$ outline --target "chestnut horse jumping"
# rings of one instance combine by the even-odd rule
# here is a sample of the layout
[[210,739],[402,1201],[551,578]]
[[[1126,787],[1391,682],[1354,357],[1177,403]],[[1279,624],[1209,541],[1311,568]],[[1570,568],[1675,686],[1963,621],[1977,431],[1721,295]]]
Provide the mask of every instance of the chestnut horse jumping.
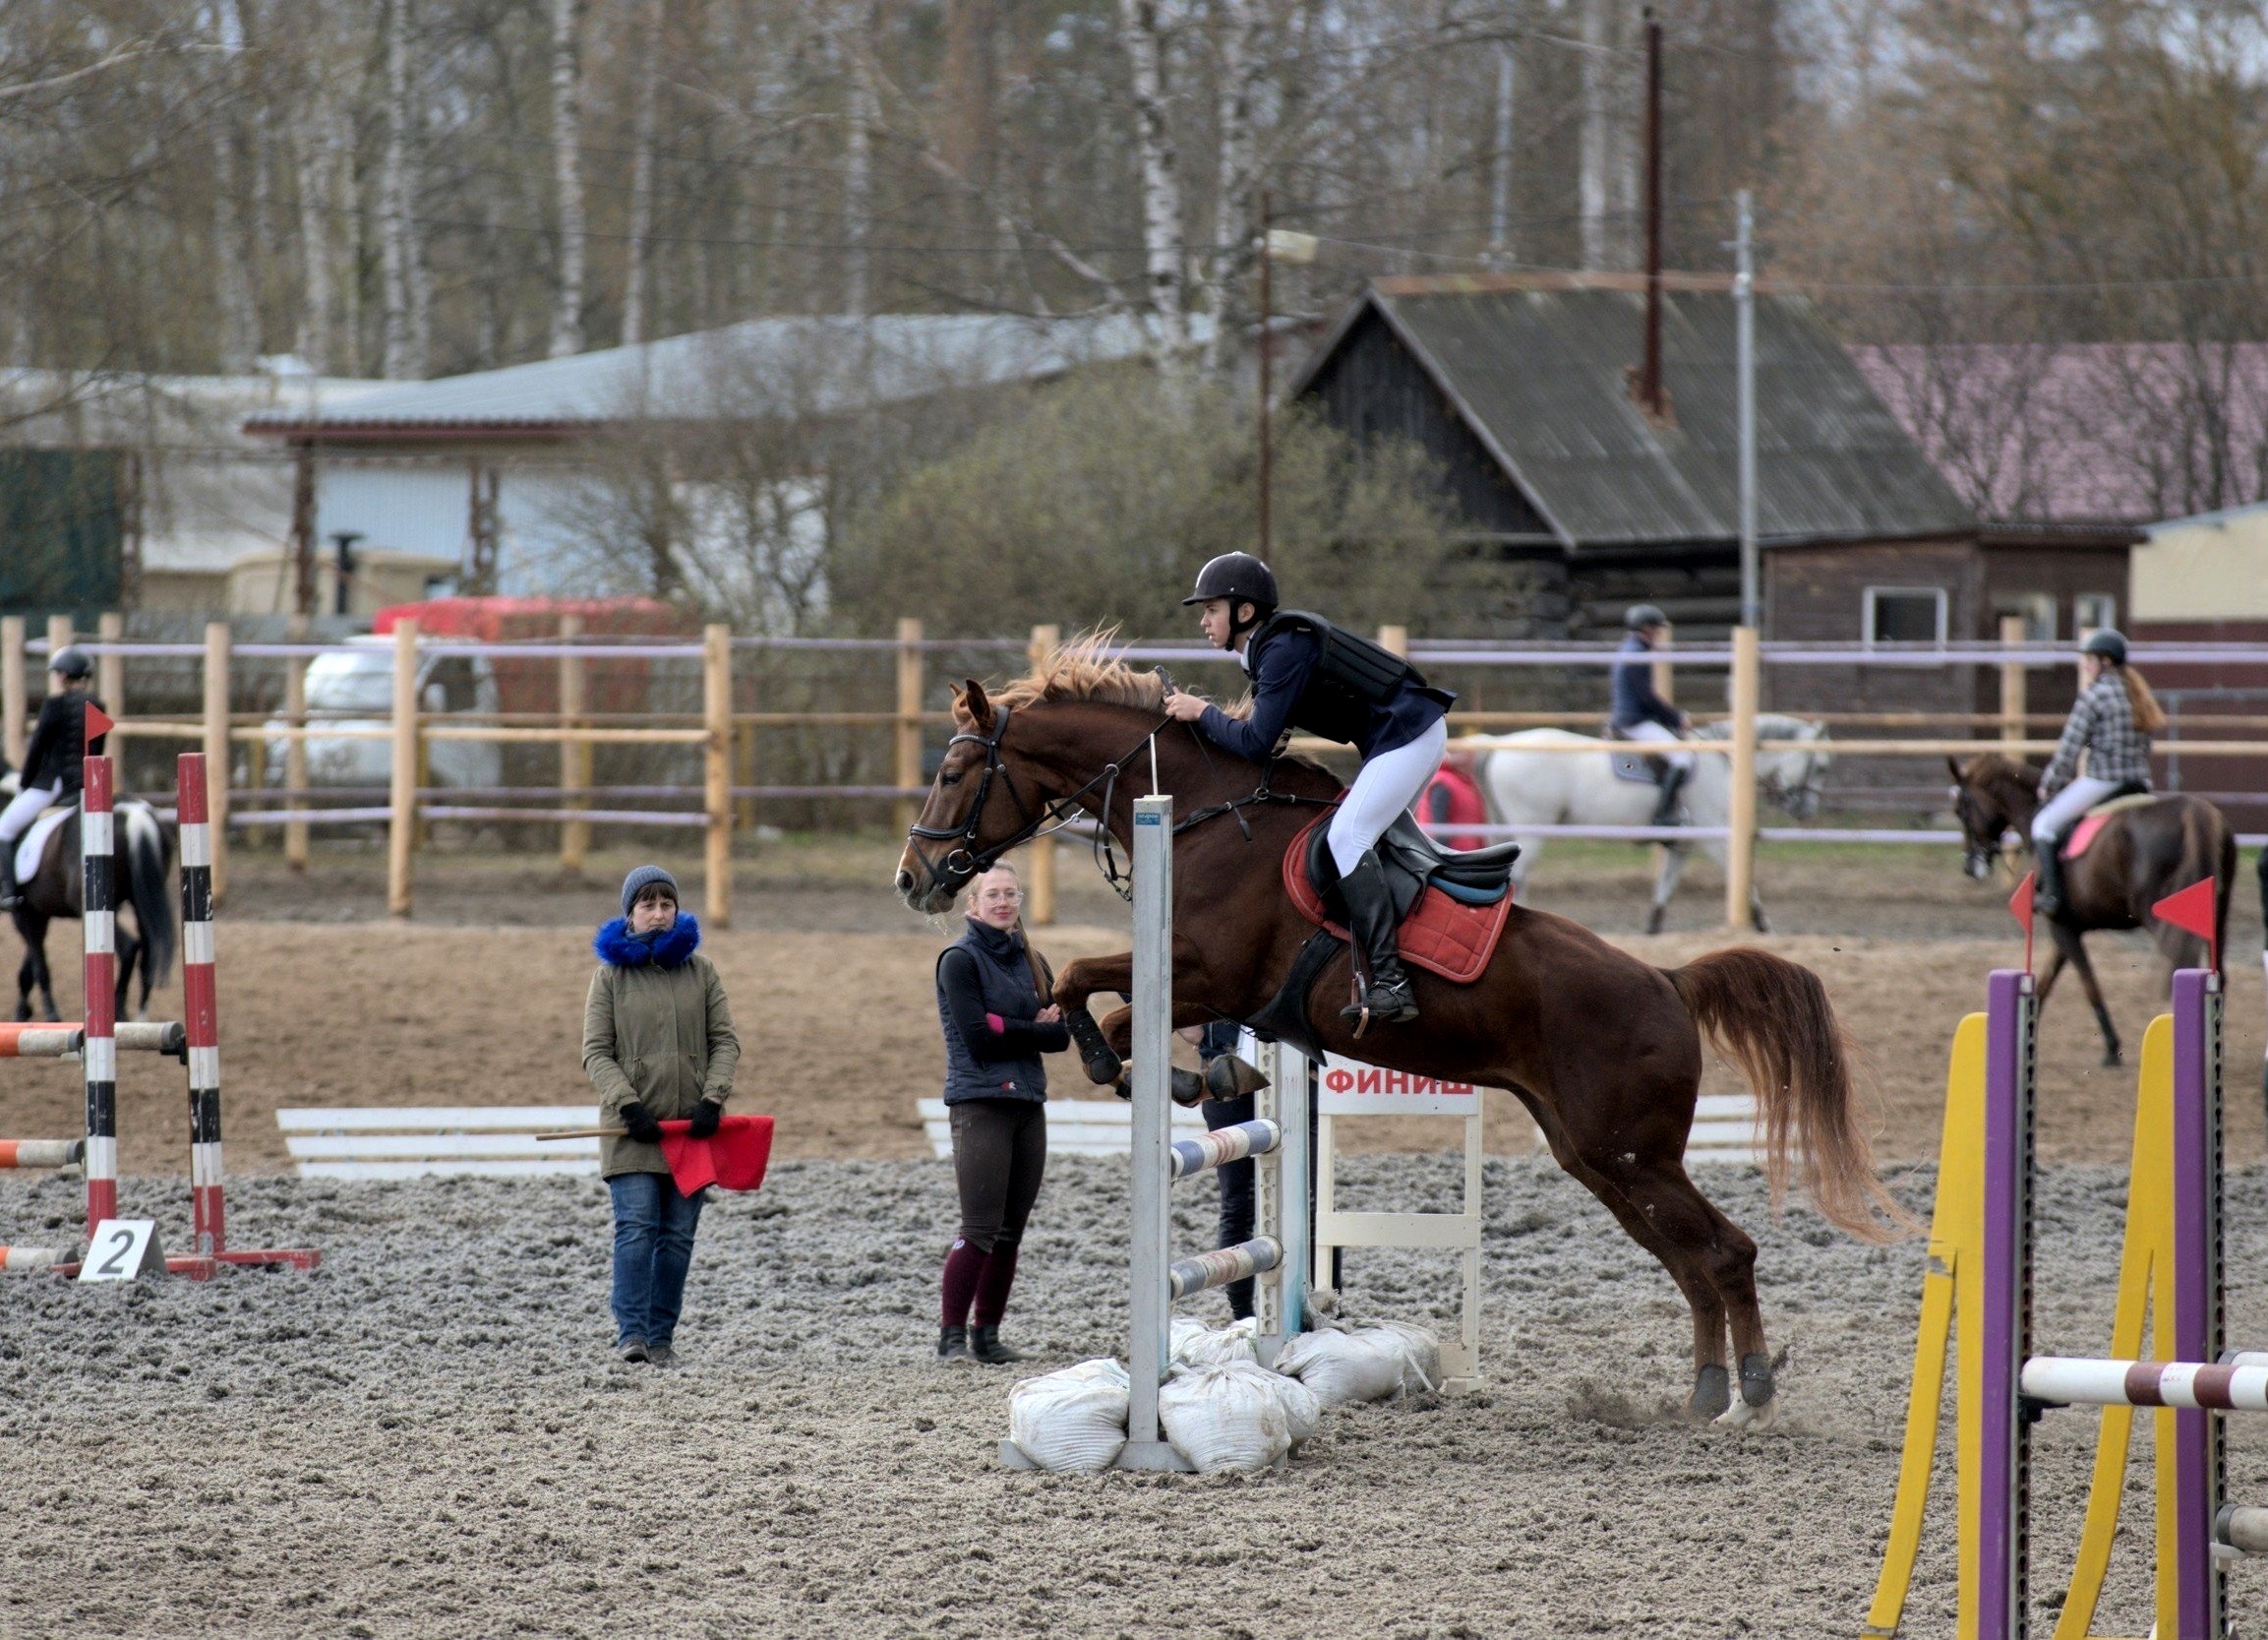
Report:
[[[1350,979],[1343,949],[1322,968],[1310,991],[1313,1037],[1324,1048],[1413,1074],[1510,1088],[1537,1121],[1559,1164],[1593,1193],[1677,1283],[1693,1311],[1696,1375],[1688,1415],[1747,1424],[1775,1414],[1772,1367],[1754,1280],[1755,1243],[1700,1193],[1682,1165],[1701,1075],[1703,1032],[1743,1068],[1756,1091],[1775,1196],[1798,1150],[1806,1188],[1826,1218],[1866,1241],[1891,1241],[1911,1223],[1881,1187],[1856,1121],[1845,1044],[1820,983],[1809,970],[1753,947],[1714,951],[1678,970],[1657,970],[1560,917],[1515,905],[1490,967],[1474,985],[1457,986],[1413,969],[1423,1014],[1416,1023],[1376,1026],[1357,1043],[1339,1015]],[[955,734],[902,858],[895,886],[912,909],[940,914],[979,870],[1081,811],[1121,847],[1130,846],[1133,798],[1155,788],[1176,798],[1172,963],[1174,1026],[1253,1017],[1273,999],[1312,931],[1283,891],[1280,863],[1287,844],[1343,788],[1325,768],[1299,758],[1280,758],[1267,769],[1222,752],[1163,715],[1164,679],[1110,660],[1094,638],[1059,653],[993,698],[972,679],[957,690]],[[1055,999],[1092,1043],[1091,995],[1131,991],[1131,954],[1070,962],[1056,982]],[[1117,1007],[1102,1029],[1121,1056],[1129,1049],[1130,1009]],[[1737,1360],[1738,1403],[1727,1364],[1727,1330]]]

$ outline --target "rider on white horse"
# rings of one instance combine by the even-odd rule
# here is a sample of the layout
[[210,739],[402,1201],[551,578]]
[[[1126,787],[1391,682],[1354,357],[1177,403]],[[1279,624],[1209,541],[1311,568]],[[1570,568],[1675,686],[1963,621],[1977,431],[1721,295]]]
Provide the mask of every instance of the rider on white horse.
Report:
[[1441,764],[1447,744],[1445,716],[1455,695],[1430,687],[1407,661],[1308,612],[1279,609],[1277,580],[1266,563],[1247,553],[1229,553],[1206,563],[1185,605],[1202,605],[1201,628],[1214,646],[1233,650],[1254,682],[1250,716],[1232,719],[1200,697],[1176,692],[1165,697],[1164,710],[1232,753],[1266,765],[1287,726],[1358,748],[1364,763],[1331,817],[1328,838],[1353,937],[1360,942],[1367,971],[1361,1002],[1343,1011],[1348,1021],[1406,1022],[1419,1014],[1415,994],[1400,960],[1390,889],[1374,848],[1379,837],[1421,794]]
[[0,910],[13,910],[20,898],[14,868],[18,841],[40,814],[57,801],[76,795],[83,785],[83,756],[100,752],[100,742],[90,749],[84,745],[85,714],[93,665],[85,651],[74,646],[61,649],[53,656],[50,671],[50,692],[41,708],[20,776],[18,793],[0,813]]
[[[1692,727],[1690,718],[1653,688],[1651,660],[1618,659],[1612,669],[1611,729],[1624,740],[1653,744],[1678,744]],[[1626,614],[1627,635],[1619,652],[1624,657],[1649,656],[1668,636],[1668,621],[1662,610],[1649,604],[1634,605]],[[1689,750],[1660,755],[1665,767],[1651,826],[1666,826],[1676,823],[1679,794],[1695,768],[1695,755]]]

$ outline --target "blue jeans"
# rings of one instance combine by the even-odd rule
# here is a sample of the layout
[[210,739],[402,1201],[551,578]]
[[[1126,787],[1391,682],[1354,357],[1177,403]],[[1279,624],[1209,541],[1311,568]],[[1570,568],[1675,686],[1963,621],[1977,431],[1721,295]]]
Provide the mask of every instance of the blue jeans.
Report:
[[615,1252],[611,1300],[619,1342],[639,1338],[655,1346],[673,1342],[702,1205],[702,1195],[685,1196],[668,1174],[634,1173],[607,1180],[615,1211]]

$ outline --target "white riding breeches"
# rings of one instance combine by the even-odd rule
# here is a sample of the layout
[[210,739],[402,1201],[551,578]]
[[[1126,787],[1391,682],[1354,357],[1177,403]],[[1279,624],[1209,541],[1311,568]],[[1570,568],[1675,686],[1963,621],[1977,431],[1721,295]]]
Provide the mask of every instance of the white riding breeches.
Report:
[[1399,748],[1377,754],[1364,762],[1331,820],[1328,830],[1328,844],[1341,876],[1349,873],[1395,820],[1412,805],[1438,771],[1447,748],[1446,720],[1438,720],[1414,740]]
[[[1620,730],[1621,734],[1627,741],[1680,746],[1684,744],[1678,734],[1661,724],[1648,719]],[[1670,766],[1690,775],[1695,765],[1695,754],[1689,750],[1657,755]]]
[[2116,783],[2086,776],[2076,776],[2038,812],[2031,828],[2031,836],[2035,843],[2045,846],[2069,829],[2088,809],[2110,797],[2118,788]]
[[31,787],[22,791],[0,811],[0,844],[12,845],[55,800],[57,789],[49,787]]

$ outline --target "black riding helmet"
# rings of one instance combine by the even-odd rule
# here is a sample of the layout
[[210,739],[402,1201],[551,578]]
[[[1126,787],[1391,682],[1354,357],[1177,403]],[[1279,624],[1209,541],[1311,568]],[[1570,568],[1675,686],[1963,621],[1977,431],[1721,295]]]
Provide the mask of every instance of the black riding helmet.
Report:
[[2106,628],[2091,634],[2082,644],[2082,653],[2099,656],[2113,665],[2124,665],[2127,658],[2127,643],[2123,636],[2115,629]]
[[1256,620],[1264,620],[1280,606],[1280,595],[1275,576],[1266,563],[1249,553],[1233,552],[1211,558],[1200,571],[1193,593],[1182,601],[1185,606],[1200,604],[1219,597],[1232,601],[1231,633],[1242,632],[1249,624],[1234,619],[1233,611],[1236,604],[1249,603],[1256,607]]
[[1626,629],[1635,632],[1648,626],[1668,626],[1668,620],[1662,609],[1650,604],[1640,604],[1628,608],[1625,619]]
[[57,651],[51,658],[49,670],[71,681],[83,681],[92,676],[94,668],[91,658],[82,649],[76,646],[67,646]]

